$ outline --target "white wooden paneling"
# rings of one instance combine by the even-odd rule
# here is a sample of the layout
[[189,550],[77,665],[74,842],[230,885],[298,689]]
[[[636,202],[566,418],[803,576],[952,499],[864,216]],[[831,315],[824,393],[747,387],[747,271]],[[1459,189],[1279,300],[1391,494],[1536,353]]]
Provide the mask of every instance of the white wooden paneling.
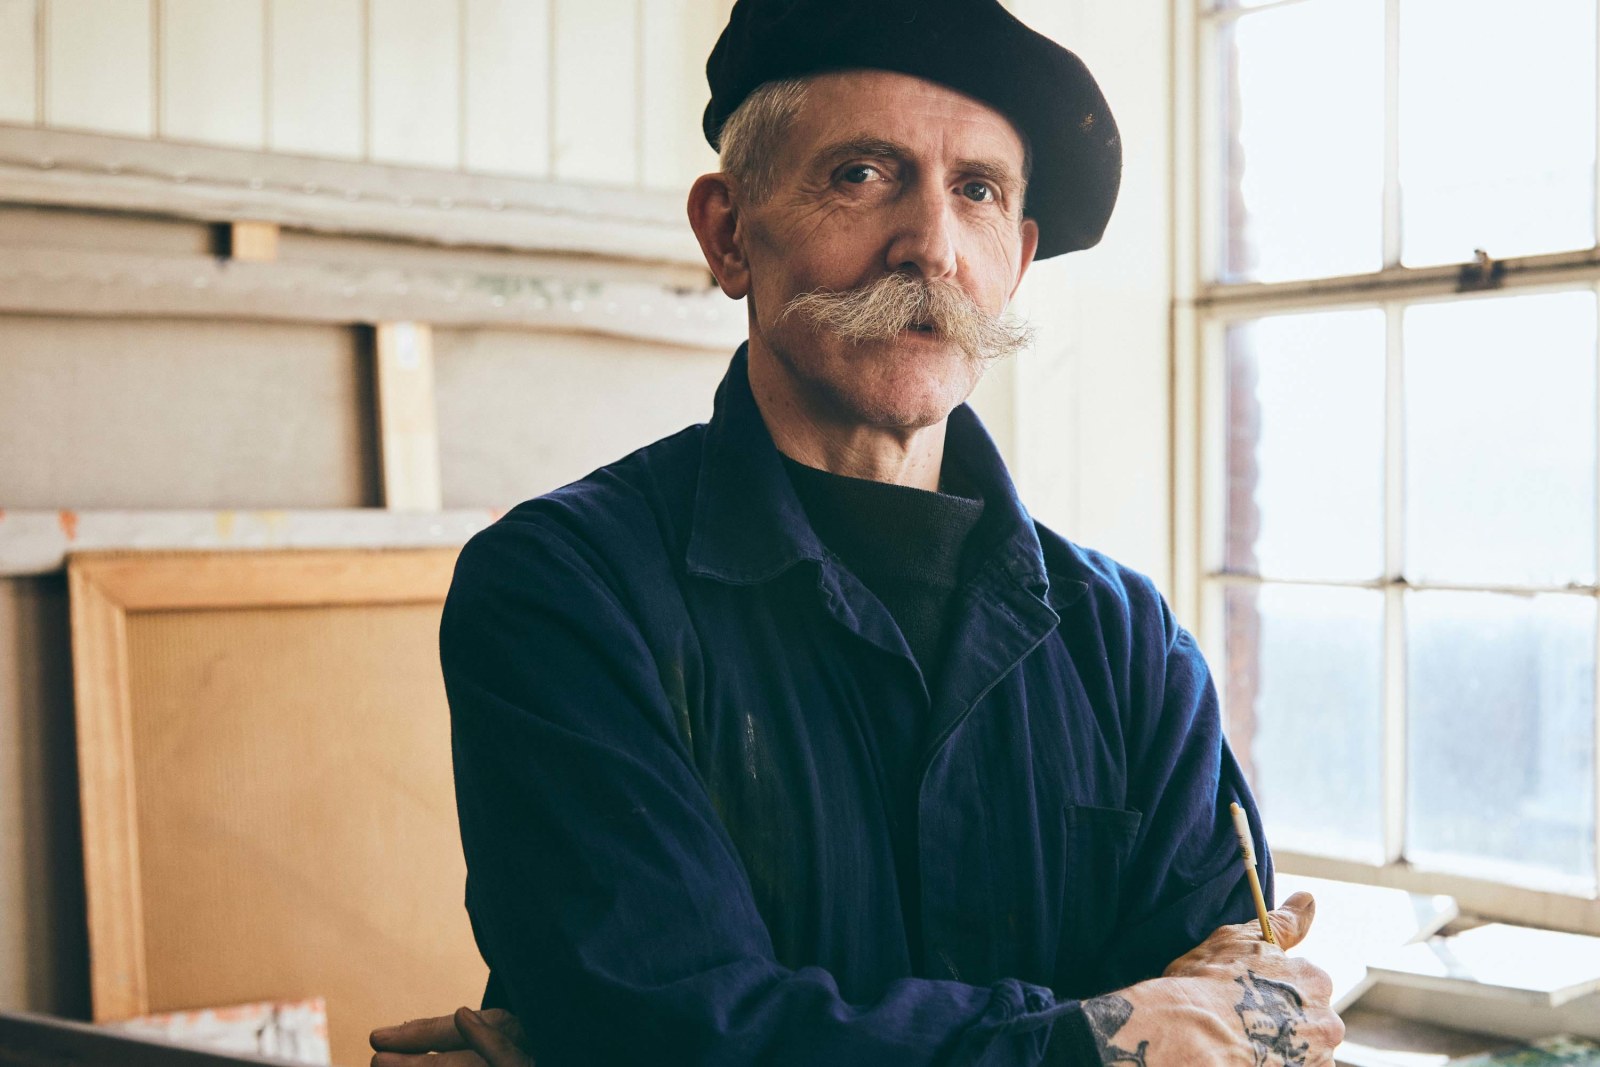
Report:
[[366,60],[363,0],[268,0],[268,146],[270,150],[342,158],[359,158],[363,151],[363,101]]
[[614,184],[634,184],[639,180],[637,0],[555,0],[554,105],[554,176],[563,179]]
[[452,167],[460,165],[460,42],[461,12],[459,0],[369,0],[369,156],[383,162]]
[[642,5],[642,71],[641,114],[642,182],[649,187],[685,190],[697,175],[715,169],[716,156],[704,139],[700,118],[710,95],[704,76],[705,62],[726,21],[730,5],[721,0],[646,0]]
[[45,0],[46,122],[51,125],[148,137],[153,134],[153,20],[151,0]]
[[254,148],[264,147],[264,9],[259,0],[160,0],[160,137]]
[[37,96],[36,92],[37,0],[0,0],[0,122],[32,124],[36,118]]
[[550,159],[550,0],[465,0],[464,166],[471,170],[541,177],[548,175]]

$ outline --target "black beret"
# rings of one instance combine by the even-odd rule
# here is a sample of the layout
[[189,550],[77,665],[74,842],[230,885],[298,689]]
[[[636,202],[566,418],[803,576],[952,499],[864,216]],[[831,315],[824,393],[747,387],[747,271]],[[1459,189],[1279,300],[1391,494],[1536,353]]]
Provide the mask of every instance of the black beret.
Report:
[[712,148],[720,148],[720,132],[729,115],[761,84],[828,71],[866,68],[896,71],[940,83],[996,108],[1020,130],[1032,149],[1032,170],[1024,210],[1040,227],[1039,259],[1086,248],[1099,242],[1110,216],[1120,182],[1122,145],[1107,102],[1089,71],[1076,55],[1022,24],[995,0],[739,0],[706,65],[711,98],[703,116],[703,129]]

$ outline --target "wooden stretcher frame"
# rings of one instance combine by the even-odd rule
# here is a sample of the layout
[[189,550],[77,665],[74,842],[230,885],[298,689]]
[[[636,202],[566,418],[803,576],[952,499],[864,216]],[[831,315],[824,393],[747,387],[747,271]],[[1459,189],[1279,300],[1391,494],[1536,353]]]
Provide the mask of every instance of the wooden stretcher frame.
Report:
[[135,781],[133,706],[127,624],[131,613],[193,609],[227,609],[443,603],[459,549],[451,548],[176,552],[98,552],[75,554],[68,561],[93,1015],[97,1022],[135,1017],[151,1011]]

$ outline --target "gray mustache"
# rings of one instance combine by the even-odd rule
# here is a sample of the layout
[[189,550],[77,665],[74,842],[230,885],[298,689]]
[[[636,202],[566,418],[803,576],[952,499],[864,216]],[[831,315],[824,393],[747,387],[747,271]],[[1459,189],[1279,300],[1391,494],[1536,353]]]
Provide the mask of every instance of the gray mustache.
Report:
[[910,274],[895,272],[857,289],[840,292],[817,290],[794,297],[780,310],[779,322],[794,314],[820,329],[831,331],[851,343],[888,340],[916,324],[929,325],[963,350],[972,361],[987,363],[1015,354],[1032,344],[1033,328],[1006,315],[993,316],[982,308],[960,287],[948,282],[932,282]]

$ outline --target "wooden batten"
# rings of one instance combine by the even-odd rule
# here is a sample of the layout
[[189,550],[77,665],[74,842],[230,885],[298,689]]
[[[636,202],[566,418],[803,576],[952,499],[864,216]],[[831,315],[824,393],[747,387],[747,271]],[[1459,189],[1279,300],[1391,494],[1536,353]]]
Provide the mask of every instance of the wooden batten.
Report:
[[274,262],[277,258],[279,227],[275,223],[256,221],[236,221],[228,224],[228,255],[232,260],[250,262]]
[[112,605],[117,612],[167,610],[215,610],[247,604],[253,607],[318,607],[354,603],[378,605],[441,602],[450,583],[456,551],[455,547],[422,549],[334,549],[220,553],[124,551],[81,553],[68,574],[87,575],[80,583],[92,582],[94,588],[85,590],[94,609]]
[[124,610],[88,570],[71,569],[69,579],[80,797],[87,901],[92,1011],[95,1021],[126,1019],[146,1014],[149,1006],[130,718],[131,713]]
[[380,457],[385,507],[401,511],[439,511],[443,505],[434,389],[432,329],[426,324],[414,322],[379,323],[375,331],[375,357]]

